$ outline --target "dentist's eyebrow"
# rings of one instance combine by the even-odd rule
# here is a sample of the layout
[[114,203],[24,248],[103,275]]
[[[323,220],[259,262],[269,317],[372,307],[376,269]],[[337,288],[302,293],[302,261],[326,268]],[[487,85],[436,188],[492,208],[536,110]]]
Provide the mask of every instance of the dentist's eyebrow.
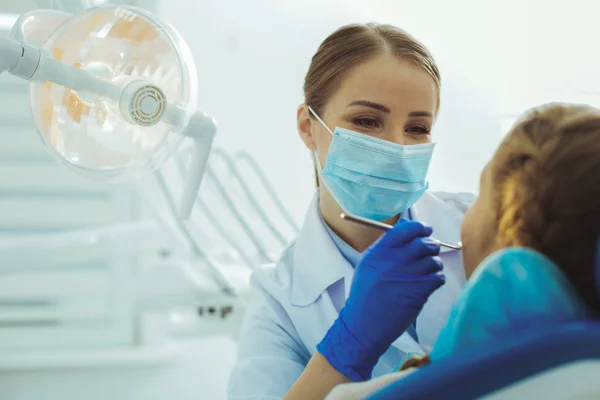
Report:
[[414,111],[416,112],[411,112],[407,115],[410,117],[433,117],[432,113],[425,111]]
[[383,105],[369,101],[365,100],[357,100],[359,101],[354,101],[347,106],[347,107],[356,106],[363,106],[368,107],[387,113],[391,113],[391,110],[387,107]]
[[[391,110],[387,107],[381,104],[365,100],[359,100],[351,103],[346,107],[357,106],[363,106],[368,107],[387,113],[391,113]],[[409,117],[433,117],[433,113],[426,111],[415,111],[408,114]]]

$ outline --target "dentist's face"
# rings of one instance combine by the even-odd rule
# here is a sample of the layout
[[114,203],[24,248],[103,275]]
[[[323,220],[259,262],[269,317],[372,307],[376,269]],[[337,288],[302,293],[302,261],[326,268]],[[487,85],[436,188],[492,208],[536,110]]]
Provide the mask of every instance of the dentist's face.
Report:
[[[431,142],[431,130],[437,110],[437,102],[438,94],[435,82],[427,72],[410,62],[402,60],[392,54],[382,54],[354,68],[346,77],[320,112],[320,116],[332,131],[337,126],[396,143],[406,145]],[[298,122],[300,133],[307,147],[312,150],[316,150],[322,165],[325,161],[328,149],[332,139],[330,133],[315,119],[310,117],[307,108],[299,109]]]

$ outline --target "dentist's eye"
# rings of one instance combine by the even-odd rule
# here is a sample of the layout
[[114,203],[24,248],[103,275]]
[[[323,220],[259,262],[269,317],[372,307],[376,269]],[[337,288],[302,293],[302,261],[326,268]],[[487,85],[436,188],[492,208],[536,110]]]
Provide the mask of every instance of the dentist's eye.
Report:
[[377,119],[372,117],[359,117],[352,120],[352,123],[357,126],[364,129],[378,129],[382,126],[381,125]]
[[409,133],[417,135],[427,135],[431,133],[429,128],[422,126],[412,126],[407,128],[406,127],[406,132]]

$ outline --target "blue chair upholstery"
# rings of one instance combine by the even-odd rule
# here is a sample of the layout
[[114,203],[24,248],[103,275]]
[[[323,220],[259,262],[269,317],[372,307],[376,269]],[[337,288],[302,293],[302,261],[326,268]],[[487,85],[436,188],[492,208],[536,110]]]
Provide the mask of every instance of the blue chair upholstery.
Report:
[[503,337],[499,337],[494,343],[478,345],[457,352],[453,357],[435,362],[392,384],[367,399],[374,400],[409,399],[474,399],[503,388],[533,375],[549,369],[581,360],[600,359],[600,321],[580,321],[565,324],[560,326],[532,328]]
[[[578,321],[552,326],[540,326],[514,332],[504,336],[499,336],[492,342],[478,344],[456,352],[452,357],[439,360],[388,386],[368,398],[369,400],[414,399],[476,399],[551,369],[584,360],[593,360],[600,361],[600,321]],[[597,291],[600,295],[600,236],[597,241],[595,263],[595,282]]]

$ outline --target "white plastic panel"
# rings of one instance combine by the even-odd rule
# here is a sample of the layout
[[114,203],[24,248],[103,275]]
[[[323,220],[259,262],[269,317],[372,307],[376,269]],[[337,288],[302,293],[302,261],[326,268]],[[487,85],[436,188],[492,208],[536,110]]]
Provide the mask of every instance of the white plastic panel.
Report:
[[89,347],[106,346],[133,346],[137,340],[135,327],[139,320],[134,311],[136,262],[138,254],[147,253],[159,248],[164,240],[160,230],[154,223],[132,223],[100,229],[85,230],[50,236],[42,235],[20,239],[0,239],[0,353],[20,351],[29,352],[39,348]]
[[9,123],[13,122],[17,124],[23,124],[24,126],[33,127],[30,115],[29,106],[27,84],[18,80],[18,78],[8,74],[4,74],[0,76],[0,100],[0,119],[5,123]]
[[519,382],[481,398],[481,400],[503,400],[526,399],[562,400],[566,399],[573,400],[591,400],[600,398],[600,383],[597,378],[600,374],[600,362],[596,360],[593,361],[586,360],[578,362],[572,363],[537,374],[530,378]]
[[111,260],[97,264],[98,270],[68,270],[61,272],[16,273],[12,276],[2,276],[2,289],[13,288],[0,296],[0,351],[30,351],[37,348],[57,348],[83,346],[133,345],[135,341],[134,330],[135,322],[134,318],[130,268],[134,265],[133,259],[117,262]]

